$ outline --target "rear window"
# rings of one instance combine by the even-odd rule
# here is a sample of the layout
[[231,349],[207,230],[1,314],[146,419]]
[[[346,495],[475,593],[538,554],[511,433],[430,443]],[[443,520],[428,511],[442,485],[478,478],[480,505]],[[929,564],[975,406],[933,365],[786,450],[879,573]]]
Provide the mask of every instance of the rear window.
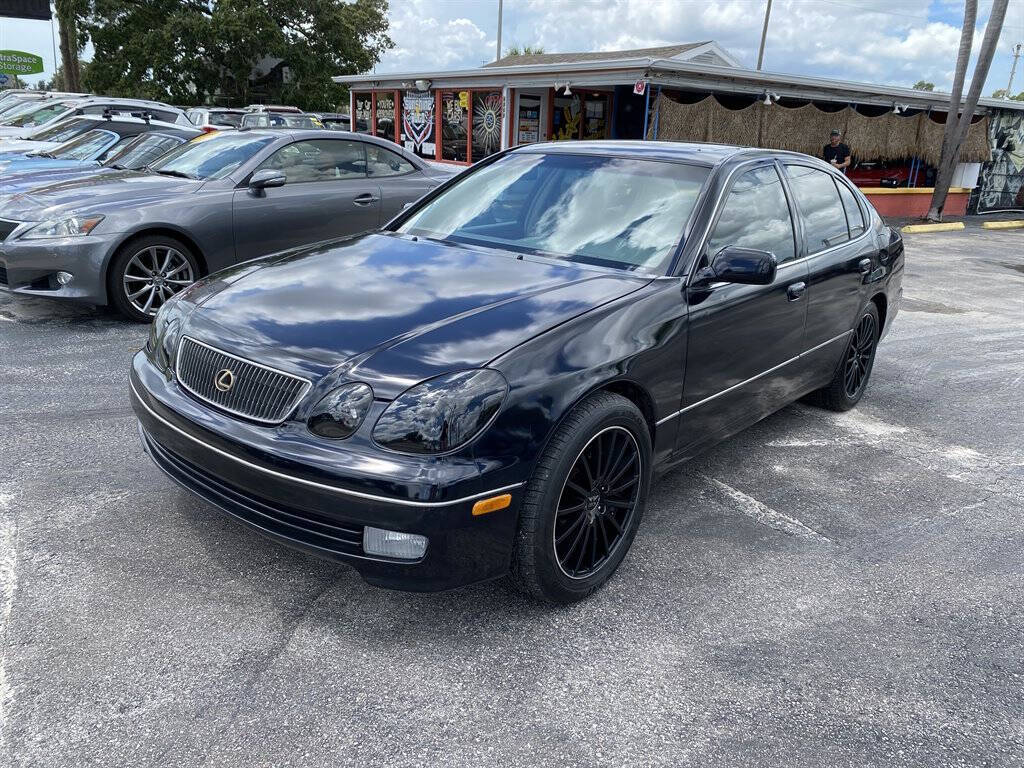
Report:
[[846,215],[834,180],[828,172],[806,166],[786,164],[785,168],[795,198],[803,218],[808,254],[812,254],[837,245],[849,239]]
[[239,112],[211,112],[209,115],[209,122],[211,125],[236,128],[240,126],[243,114]]

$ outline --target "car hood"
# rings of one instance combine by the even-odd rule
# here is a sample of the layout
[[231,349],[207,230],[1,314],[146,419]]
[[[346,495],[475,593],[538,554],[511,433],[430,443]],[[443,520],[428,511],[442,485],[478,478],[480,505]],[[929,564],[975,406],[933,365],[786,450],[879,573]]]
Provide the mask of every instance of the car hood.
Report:
[[168,176],[142,171],[124,170],[101,174],[93,173],[83,177],[32,188],[29,193],[13,196],[4,207],[5,217],[16,221],[34,221],[64,213],[71,213],[80,208],[98,211],[107,206],[123,204],[132,205],[170,198],[195,191],[201,188],[205,182]]
[[0,210],[7,211],[10,200],[14,195],[27,193],[31,194],[31,189],[60,182],[93,177],[99,174],[110,173],[114,170],[101,167],[96,167],[94,163],[67,168],[49,168],[44,170],[28,172],[21,172],[8,174],[0,172]]
[[0,172],[5,179],[11,174],[20,174],[53,169],[97,167],[98,162],[90,160],[75,160],[41,157],[33,155],[13,155],[6,158],[0,158]]
[[9,153],[19,156],[29,152],[36,152],[47,151],[61,145],[59,142],[37,141],[26,139],[14,140],[16,139],[8,139],[6,140],[0,140],[0,159],[9,159],[8,154]]
[[321,244],[249,264],[240,276],[230,269],[222,283],[216,274],[189,298],[200,306],[191,313],[183,332],[238,355],[317,379],[342,366],[345,375],[369,382],[380,397],[391,397],[422,379],[450,371],[480,366],[531,338],[596,307],[643,287],[651,278],[549,259],[526,257],[500,251],[464,247],[385,233],[374,233],[342,241]]

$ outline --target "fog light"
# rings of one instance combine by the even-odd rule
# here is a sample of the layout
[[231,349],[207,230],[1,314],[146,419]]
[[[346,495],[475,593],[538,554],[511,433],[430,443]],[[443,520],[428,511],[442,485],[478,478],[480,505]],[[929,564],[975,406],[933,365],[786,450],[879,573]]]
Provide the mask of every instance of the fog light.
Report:
[[74,278],[73,274],[65,271],[59,271],[56,275],[56,279],[59,285],[64,286],[70,283]]
[[421,558],[426,551],[428,539],[421,535],[392,531],[368,526],[364,528],[363,541],[363,546],[365,553],[401,559],[414,560]]

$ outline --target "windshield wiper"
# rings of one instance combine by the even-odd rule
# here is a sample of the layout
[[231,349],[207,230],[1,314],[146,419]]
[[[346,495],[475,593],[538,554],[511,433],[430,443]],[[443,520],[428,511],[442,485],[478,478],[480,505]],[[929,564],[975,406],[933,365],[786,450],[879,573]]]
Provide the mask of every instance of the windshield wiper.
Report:
[[175,170],[167,170],[159,169],[154,171],[159,174],[188,179],[196,180],[200,177]]

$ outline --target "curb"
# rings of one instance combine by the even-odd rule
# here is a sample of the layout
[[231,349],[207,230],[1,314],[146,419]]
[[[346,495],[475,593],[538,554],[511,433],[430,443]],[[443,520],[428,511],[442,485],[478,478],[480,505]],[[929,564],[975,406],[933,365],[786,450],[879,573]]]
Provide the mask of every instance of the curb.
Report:
[[[946,222],[942,223],[936,223],[907,225],[901,228],[901,233],[921,233],[947,231],[964,230],[965,226],[964,222]],[[1001,222],[988,222],[991,223],[1003,223]]]
[[994,221],[982,222],[981,227],[985,229],[994,230],[1013,229],[1024,228],[1024,220],[1003,220],[1001,221]]

